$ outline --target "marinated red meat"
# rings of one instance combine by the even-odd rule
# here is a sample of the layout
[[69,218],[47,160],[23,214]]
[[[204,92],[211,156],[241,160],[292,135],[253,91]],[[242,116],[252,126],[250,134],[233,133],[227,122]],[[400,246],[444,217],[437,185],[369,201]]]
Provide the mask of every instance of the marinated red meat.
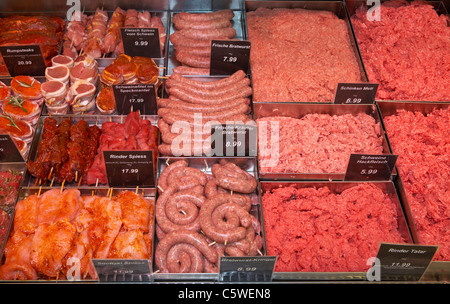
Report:
[[381,154],[383,151],[381,127],[372,116],[360,113],[356,115],[347,114],[343,115],[311,114],[306,115],[301,118],[281,117],[269,117],[257,119],[258,131],[260,172],[290,173],[345,173],[349,158],[351,153],[364,154]]
[[397,165],[414,221],[420,243],[431,245],[440,244],[436,259],[450,261],[450,138],[450,108],[433,111],[427,115],[417,112],[401,110],[395,115],[385,117],[385,124],[388,136],[394,153],[398,154]]
[[98,150],[92,165],[87,174],[87,182],[89,185],[102,184],[107,184],[107,179],[106,168],[104,162],[103,151],[114,151],[153,150],[153,160],[156,165],[158,137],[158,128],[152,125],[150,121],[141,118],[138,111],[129,113],[127,116],[124,123],[114,122],[106,122],[102,124]]
[[450,58],[449,54],[450,44],[450,30],[447,17],[443,15],[439,16],[432,6],[423,1],[414,1],[409,4],[406,0],[385,1],[380,8],[380,21],[368,21],[367,16],[367,9],[360,7],[351,19],[363,61],[370,81],[380,84],[377,93],[377,98],[391,100],[446,101],[450,101]]
[[362,81],[361,74],[350,40],[346,23],[331,12],[299,9],[291,9],[277,8],[273,9],[260,8],[247,13],[248,36],[252,44],[250,58],[253,87],[254,91],[253,96],[253,101],[282,102],[332,102],[339,82],[357,83]]
[[401,243],[405,242],[397,228],[398,217],[395,204],[379,187],[369,183],[364,183],[347,189],[339,193],[334,193],[327,187],[310,187],[297,189],[292,186],[282,187],[263,194],[262,199],[268,254],[278,256],[275,271],[286,272],[359,272],[368,270],[367,259],[376,256],[380,242]]
[[12,206],[15,204],[20,184],[22,177],[22,173],[18,172],[10,171],[0,171],[0,205],[7,206]]
[[7,236],[8,231],[10,222],[10,216],[5,210],[1,209],[0,210],[0,246],[3,246],[3,244]]
[[[4,17],[0,19],[0,45],[3,46],[28,45],[39,45],[44,59],[49,67],[51,64],[51,58],[58,54],[60,44],[62,40],[63,33],[65,26],[65,21],[59,17],[35,16],[24,16],[16,15],[14,16]],[[2,57],[0,55],[0,64],[1,76],[9,75]]]

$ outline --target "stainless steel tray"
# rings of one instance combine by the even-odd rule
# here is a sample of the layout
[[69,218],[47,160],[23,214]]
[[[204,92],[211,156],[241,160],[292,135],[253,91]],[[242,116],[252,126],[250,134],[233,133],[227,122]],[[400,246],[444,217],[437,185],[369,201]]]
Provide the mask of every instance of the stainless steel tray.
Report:
[[[364,272],[274,272],[273,277],[273,281],[305,281],[309,280],[320,281],[339,281],[344,280],[348,281],[357,280],[367,280],[366,273]],[[302,182],[296,181],[289,182],[273,181],[261,181],[261,197],[267,192],[280,187],[292,186],[298,189],[309,187],[321,187],[325,186],[329,188],[331,192],[339,193],[349,188],[366,182],[344,182],[340,181],[330,182],[314,182],[306,181]],[[412,240],[407,222],[405,219],[401,205],[394,185],[392,181],[378,181],[372,183],[385,192],[396,205],[398,216],[398,228],[400,233],[406,242],[412,243]]]
[[[168,33],[167,37],[168,43],[167,49],[168,49],[167,61],[166,65],[167,69],[166,74],[171,76],[174,68],[181,65],[179,61],[175,57],[175,50],[173,45],[170,41],[170,35],[174,33],[175,29],[172,21],[173,15],[181,11],[186,11],[192,13],[201,13],[210,12],[213,10],[194,9],[196,10],[182,9],[177,9],[170,13],[170,18],[168,28]],[[233,10],[235,15],[232,20],[233,27],[236,31],[235,39],[241,40],[245,40],[246,34],[245,19],[244,21],[245,16],[241,10]],[[224,8],[228,8],[225,6],[217,6]],[[208,76],[207,74],[203,76]]]
[[[395,115],[398,110],[404,110],[416,112],[419,112],[425,115],[431,112],[435,109],[444,109],[450,107],[450,103],[440,102],[413,102],[391,101],[376,101],[379,108],[382,119],[388,116]],[[410,207],[402,180],[402,176],[399,174],[395,182],[404,211],[405,215],[410,227],[412,236],[415,243],[419,244],[421,243],[416,229],[414,219]],[[427,272],[427,277],[432,278],[438,277],[441,280],[448,280],[450,276],[450,261],[433,261],[432,264]],[[387,133],[387,138],[389,141],[389,133]],[[393,150],[394,154],[395,150]]]
[[[79,188],[80,192],[82,196],[87,196],[96,195],[104,197],[112,195],[116,195],[122,191],[133,191],[126,188],[115,188],[113,189],[105,187],[88,187],[86,188]],[[17,202],[26,198],[31,195],[39,195],[43,193],[48,190],[55,189],[55,187],[23,187],[19,192],[17,199]],[[50,283],[69,283],[74,281],[65,279],[51,280],[44,280],[39,279],[37,280],[13,281],[6,280],[0,281],[0,283],[10,282],[11,283],[43,283],[41,282]],[[136,189],[136,193],[140,194],[147,199],[151,201],[154,206],[155,198],[155,194],[154,189],[146,188],[140,188]],[[0,258],[0,267],[5,262],[4,251],[4,247],[6,244],[6,239],[4,244],[0,244],[1,253]],[[11,217],[10,225],[8,231],[9,236],[12,232],[12,228],[14,224],[14,213],[15,209],[10,211]],[[92,279],[82,279],[79,281],[85,283],[94,282],[98,282],[98,280]],[[153,234],[154,230],[154,225],[152,225],[152,229],[148,232]],[[155,221],[153,213],[153,224]],[[149,262],[151,264],[151,257]]]
[[[345,0],[346,8],[347,6],[348,19],[351,25],[351,18],[355,13],[357,9],[361,6],[368,8],[369,7],[373,7],[371,2],[363,0]],[[426,0],[426,4],[432,5],[438,14],[448,15],[448,8],[445,6],[449,4],[442,1]],[[353,36],[356,43],[358,49],[359,49],[357,39],[353,32]],[[361,63],[364,68],[364,62],[360,54]],[[401,100],[404,102],[410,102],[414,100]],[[389,0],[380,0],[381,4]],[[367,76],[368,82],[372,81]],[[412,2],[411,0],[407,0],[408,2]],[[352,26],[352,32],[353,30],[353,26]],[[389,100],[384,100],[387,101]]]
[[[245,11],[248,12],[253,11],[260,7],[269,8],[298,8],[310,10],[320,10],[329,11],[335,14],[338,18],[342,19],[346,22],[348,34],[350,39],[351,45],[360,70],[361,78],[361,82],[368,82],[368,78],[362,62],[361,56],[357,44],[347,11],[346,1],[322,1],[318,0],[314,1],[270,1],[248,0],[245,3]],[[247,27],[245,23],[245,37],[248,37]]]
[[[214,163],[218,163],[221,159],[225,159],[230,162],[234,163],[258,179],[257,165],[255,157],[175,157],[160,157],[158,160],[158,178],[161,173],[169,164],[182,159],[187,160],[189,167],[193,167],[203,171],[207,174],[211,174],[211,168]],[[159,273],[155,267],[154,269],[152,277],[155,282],[162,282],[166,281],[175,282],[194,282],[198,281],[203,282],[215,282],[219,280],[219,274],[213,273]],[[263,239],[263,247],[261,251],[264,256],[266,253],[265,238],[262,214],[262,209],[260,204],[252,206],[250,213],[257,217],[261,224],[261,235]],[[154,241],[153,250],[155,250],[158,241],[155,234]],[[259,198],[260,189],[258,182],[258,187],[254,194],[258,194],[258,200]]]
[[[339,115],[364,113],[374,117],[376,123],[381,123],[381,119],[375,105],[360,105],[338,104],[320,104],[286,103],[282,102],[270,103],[257,102],[253,104],[254,120],[261,118],[275,116],[283,116],[287,117],[300,118],[308,114],[320,114]],[[345,172],[326,173],[269,173],[259,172],[260,180],[343,180],[345,176]],[[385,134],[383,134],[383,154],[391,154],[390,148],[387,141]],[[395,178],[396,172],[394,169],[393,174],[393,178]]]
[[[58,115],[52,116],[57,122],[58,124],[66,118],[70,118],[73,123],[75,123],[81,120],[85,120],[90,126],[97,125],[100,129],[104,122],[115,122],[122,123],[126,120],[126,115]],[[31,144],[29,155],[29,160],[35,160],[37,155],[37,151],[39,144],[41,140],[44,123],[44,120],[50,116],[41,116],[37,124],[36,129],[35,135]],[[39,185],[37,179],[30,174],[27,169],[24,180],[23,187],[33,187],[40,186],[47,187],[51,185],[49,184]],[[158,117],[155,115],[142,115],[141,118],[149,120],[152,124],[156,126]],[[76,181],[71,183],[65,183],[63,187],[77,187],[81,189],[84,188],[91,188],[91,186],[79,185]],[[56,182],[51,186],[57,186]]]

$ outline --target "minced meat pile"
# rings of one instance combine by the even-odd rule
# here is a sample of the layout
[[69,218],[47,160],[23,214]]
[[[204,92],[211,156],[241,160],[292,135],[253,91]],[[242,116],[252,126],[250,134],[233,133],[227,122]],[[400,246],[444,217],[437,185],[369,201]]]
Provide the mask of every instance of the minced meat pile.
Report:
[[260,8],[247,13],[247,22],[248,38],[251,42],[251,52],[250,57],[253,92],[253,101],[278,102],[333,102],[338,82],[346,82],[350,83],[361,82],[361,72],[351,44],[346,23],[331,12],[314,10],[277,8],[272,9],[264,8]]
[[283,187],[275,189],[262,195],[262,202],[268,254],[278,256],[275,271],[280,272],[355,272],[366,271],[371,267],[367,263],[368,259],[377,255],[380,242],[395,243],[404,243],[405,241],[398,230],[397,223],[398,216],[394,202],[379,188],[371,183],[364,183],[351,187],[339,193],[332,193],[328,187],[309,187],[296,189],[292,186]]
[[396,163],[406,193],[409,206],[419,238],[420,243],[428,245],[441,245],[434,259],[449,261],[450,257],[450,107],[443,109],[436,109],[427,115],[420,112],[401,110],[395,115],[387,116],[384,120],[388,137],[394,153],[399,155]]
[[383,154],[383,138],[380,123],[375,121],[374,117],[364,113],[358,113],[357,115],[347,114],[340,115],[318,114],[308,114],[300,118],[283,117],[279,116],[261,118],[256,120],[258,128],[258,155],[261,172],[268,173],[272,172],[277,173],[345,173],[350,154]]
[[367,17],[367,9],[361,6],[351,18],[352,23],[365,68],[368,75],[369,81],[379,83],[377,98],[385,100],[443,101],[450,101],[450,29],[446,15],[439,15],[432,6],[422,1],[414,1],[409,4],[406,0],[385,1],[381,6],[380,21],[369,21]]

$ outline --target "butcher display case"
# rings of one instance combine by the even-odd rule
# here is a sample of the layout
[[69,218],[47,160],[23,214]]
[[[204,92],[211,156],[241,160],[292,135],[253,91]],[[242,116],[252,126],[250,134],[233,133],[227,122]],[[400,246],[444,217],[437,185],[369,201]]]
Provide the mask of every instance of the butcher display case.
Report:
[[[70,18],[74,12],[78,11],[92,18],[99,11],[106,12],[107,19],[111,20],[114,13],[119,8],[125,11],[146,12],[160,19],[164,27],[164,31],[160,31],[160,56],[146,56],[154,61],[158,68],[155,100],[152,100],[153,111],[149,114],[136,111],[132,108],[122,114],[115,112],[102,113],[98,108],[94,111],[90,111],[79,113],[71,111],[63,114],[49,112],[45,104],[37,122],[33,129],[33,136],[29,138],[28,151],[22,163],[0,162],[0,171],[20,173],[16,194],[10,203],[0,202],[0,244],[1,248],[0,263],[0,283],[69,283],[74,280],[83,283],[137,283],[160,284],[173,283],[177,284],[190,283],[222,283],[226,282],[241,283],[271,283],[275,284],[310,283],[342,283],[346,282],[368,284],[374,283],[369,278],[368,269],[370,265],[364,263],[365,268],[346,270],[342,267],[337,270],[330,270],[325,267],[315,270],[306,266],[312,261],[318,264],[319,259],[327,260],[325,243],[312,247],[307,247],[306,238],[317,231],[323,232],[335,229],[326,226],[326,220],[319,221],[319,217],[327,210],[332,214],[333,209],[340,209],[326,204],[336,203],[334,196],[349,192],[353,187],[361,187],[361,197],[365,198],[370,189],[377,192],[382,192],[392,203],[391,208],[373,210],[373,214],[356,213],[355,209],[347,214],[359,215],[361,220],[372,220],[389,209],[397,215],[390,223],[396,227],[396,232],[403,242],[400,244],[415,246],[430,246],[434,249],[438,244],[422,244],[418,227],[411,204],[405,180],[410,180],[410,176],[402,173],[401,168],[396,164],[389,177],[383,180],[364,181],[358,180],[345,180],[345,172],[318,173],[313,171],[309,172],[288,173],[284,172],[266,172],[261,163],[261,148],[255,156],[200,156],[180,157],[163,155],[158,149],[158,145],[163,143],[160,130],[158,131],[152,147],[152,160],[137,168],[126,167],[117,160],[140,150],[126,148],[127,144],[136,146],[141,138],[137,136],[127,136],[129,131],[142,131],[145,126],[137,124],[134,118],[139,117],[138,121],[147,120],[155,129],[160,127],[158,123],[163,118],[156,113],[158,100],[169,97],[170,86],[165,86],[165,81],[171,78],[171,74],[176,74],[176,68],[186,66],[177,57],[177,52],[170,38],[172,34],[177,32],[173,22],[177,15],[184,12],[191,13],[209,13],[222,10],[230,10],[234,13],[231,22],[235,35],[232,40],[248,42],[252,45],[249,33],[248,15],[256,12],[262,8],[302,9],[310,13],[318,11],[325,11],[324,15],[336,17],[344,26],[344,33],[349,39],[349,47],[355,61],[355,80],[351,83],[358,83],[371,84],[367,64],[363,59],[362,53],[356,37],[354,24],[352,24],[352,17],[360,6],[367,6],[367,1],[352,0],[338,1],[284,1],[232,0],[228,1],[208,0],[187,1],[183,0],[143,0],[87,1],[83,0],[75,1],[59,1],[29,0],[17,1],[7,0],[0,2],[0,18],[16,16],[35,16],[58,17],[65,22],[64,32],[60,37],[61,41],[58,46],[58,54],[62,55],[66,49],[72,50],[73,45],[64,43],[67,37]],[[219,265],[215,264],[212,272],[177,272],[171,273],[165,269],[160,269],[157,265],[156,259],[160,257],[157,248],[166,232],[159,229],[157,211],[158,201],[161,197],[165,198],[163,185],[160,185],[162,172],[177,161],[185,161],[188,167],[202,172],[206,178],[205,183],[213,179],[212,166],[217,165],[232,164],[237,166],[256,180],[256,188],[250,193],[246,193],[252,204],[248,212],[256,221],[252,222],[252,228],[258,227],[257,233],[248,233],[253,239],[256,235],[259,241],[257,254],[244,257],[245,263],[254,263],[263,258],[271,262],[264,265],[264,272],[262,276],[255,276],[255,272],[238,270],[219,272]],[[11,237],[18,231],[14,229],[16,211],[20,214],[23,210],[16,210],[17,204],[29,198],[39,200],[52,193],[57,197],[70,194],[76,198],[71,201],[83,200],[81,210],[92,212],[92,220],[100,220],[110,212],[117,211],[118,196],[122,193],[127,193],[131,196],[140,196],[136,201],[143,202],[140,198],[144,198],[148,204],[144,212],[136,207],[132,212],[136,217],[143,214],[148,221],[148,225],[140,229],[126,229],[124,225],[131,224],[125,220],[121,221],[120,228],[117,219],[108,218],[108,225],[116,224],[115,228],[120,230],[120,233],[131,232],[109,241],[112,249],[108,255],[101,255],[90,259],[88,254],[84,255],[82,276],[66,277],[67,271],[67,266],[57,265],[51,270],[38,259],[50,253],[53,248],[39,247],[38,237],[34,242],[36,250],[42,253],[41,257],[34,255],[33,265],[40,270],[34,269],[27,260],[29,276],[18,274],[11,276],[6,275],[6,270],[2,273],[2,266],[7,269],[7,257],[4,252],[9,238],[12,252],[20,242],[16,242]],[[336,91],[335,83],[330,81],[332,71],[331,66],[327,74],[329,78],[320,80],[326,89],[326,93],[320,89],[312,90],[321,92],[315,98],[321,98],[327,94],[328,101],[318,100],[299,102],[294,100],[284,101],[279,101],[269,98],[258,99],[255,89],[277,90],[285,85],[292,97],[299,96],[304,88],[288,87],[300,78],[299,74],[290,75],[286,74],[278,75],[276,71],[284,66],[290,66],[299,60],[296,51],[279,61],[272,61],[276,55],[269,52],[263,56],[269,62],[266,66],[267,70],[272,72],[274,77],[272,82],[258,82],[258,88],[254,86],[255,79],[259,81],[257,72],[249,59],[249,67],[245,76],[250,80],[252,94],[249,98],[249,115],[254,122],[261,121],[270,117],[287,117],[291,118],[314,117],[321,115],[326,115],[333,117],[344,115],[350,115],[354,117],[361,115],[367,116],[371,119],[362,121],[360,127],[367,127],[368,122],[373,122],[381,155],[395,156],[397,152],[391,141],[386,122],[386,117],[396,114],[400,110],[407,110],[419,112],[425,114],[431,113],[434,109],[446,109],[449,105],[449,99],[443,102],[425,101],[403,102],[389,99],[383,100],[377,99],[371,104],[337,104],[333,102]],[[84,179],[88,177],[73,169],[80,164],[76,158],[65,168],[72,174],[64,175],[57,179],[49,178],[56,175],[56,167],[45,167],[44,165],[58,160],[57,149],[46,147],[41,148],[55,133],[50,132],[50,137],[43,137],[45,123],[46,119],[53,120],[56,124],[50,124],[50,129],[56,127],[68,118],[74,126],[83,121],[88,123],[85,127],[97,128],[105,137],[99,140],[98,149],[90,151],[96,156],[101,155],[109,155],[115,171],[111,173],[114,181],[108,180],[108,176],[103,174],[106,166],[105,160],[100,158],[96,164],[85,170],[95,168],[88,182]],[[303,265],[303,269],[286,270],[286,260],[284,256],[273,248],[274,240],[272,210],[264,210],[265,206],[266,195],[286,187],[290,187],[300,196],[288,195],[280,192],[280,196],[285,204],[302,199],[313,193],[325,194],[324,189],[328,189],[330,195],[320,202],[310,195],[310,200],[291,213],[285,216],[284,220],[289,221],[297,228],[305,228],[304,236],[298,235],[288,241],[297,252],[297,256],[302,256],[310,261],[295,261],[290,264]],[[424,270],[421,276],[409,276],[400,271],[382,280],[389,283],[429,283],[445,284],[449,282],[450,262],[445,260],[433,260]],[[95,58],[99,74],[112,65],[114,61],[120,55],[110,52]],[[85,224],[87,219],[80,216],[73,227],[67,224],[67,219],[61,219],[61,230],[66,236],[74,233],[74,227],[81,229],[80,225]],[[228,75],[213,75],[197,74],[195,75],[182,75],[187,78],[204,81],[221,79]],[[438,14],[447,14],[446,3],[438,1],[427,1]],[[78,142],[76,145],[66,147],[74,156],[77,150],[85,152],[91,147]],[[356,228],[353,237],[373,241],[371,234]],[[31,234],[28,230],[28,242],[30,235],[40,232],[40,236],[51,229],[51,224],[47,223],[38,232],[36,227],[28,227],[22,229],[36,229]],[[127,238],[135,237],[137,241],[133,243],[136,247],[130,246],[121,248],[119,243]],[[170,254],[180,259],[179,265],[172,265],[174,269],[181,265],[187,254],[171,250]],[[376,254],[378,249],[385,243],[383,238],[372,243],[371,254]],[[11,86],[12,75],[2,73],[0,79],[6,86]],[[94,100],[99,97],[99,92],[106,86],[99,80],[95,85]],[[298,221],[296,217],[310,213],[315,216],[315,220],[305,221]],[[127,126],[127,132],[123,131],[122,127],[112,128],[112,123],[116,126],[125,124],[129,115],[134,119]],[[345,231],[345,226],[352,227],[349,222],[344,221],[334,237],[342,235]],[[344,258],[345,254],[339,251],[337,247],[330,250],[334,257]],[[69,212],[69,208],[62,208],[48,211],[57,215]],[[284,237],[294,235],[293,229],[287,229],[283,235],[278,233],[279,241]],[[43,74],[32,76],[43,84],[49,80]],[[216,242],[207,239],[207,247],[211,249],[220,247]],[[83,254],[81,247],[74,247],[71,254]],[[309,138],[313,136],[312,132],[304,132],[299,135],[303,138]],[[440,197],[443,208],[448,208],[448,199]],[[327,58],[339,54],[339,50],[331,49]],[[321,241],[332,243],[336,241],[331,235]],[[231,255],[223,254],[222,259],[227,262],[232,261]],[[315,58],[319,57],[316,50],[310,50],[310,57]],[[278,142],[280,148],[288,150],[293,148],[282,143]],[[180,184],[190,179],[182,176],[176,181]],[[99,230],[92,229],[93,240],[98,237]],[[48,238],[64,237],[63,233],[57,235],[49,233]],[[333,222],[343,218],[329,216],[328,222]],[[108,153],[114,151],[123,152],[123,155],[115,156]],[[295,167],[293,160],[288,160],[286,166]],[[77,59],[84,51],[79,49],[75,51]],[[312,68],[308,66],[301,69],[305,72],[311,72]],[[234,200],[241,194],[232,191],[227,194],[235,195]],[[357,132],[358,128],[347,127],[352,132]],[[38,158],[40,153],[48,153],[46,157]],[[347,68],[347,64],[340,62],[333,65],[341,65]],[[276,227],[280,233],[282,225],[277,223]],[[342,261],[348,266],[353,266],[350,261]],[[176,212],[181,214],[185,211],[180,207]],[[110,207],[108,212],[99,207]],[[137,173],[145,173],[145,183],[142,176]],[[233,216],[228,214],[231,222],[235,220]],[[433,136],[430,135],[429,143],[433,143]],[[75,142],[77,135],[75,129],[73,138]],[[3,63],[3,73],[8,69]],[[205,264],[205,257],[201,256],[201,261]],[[76,240],[81,244],[84,241],[80,238]],[[300,131],[291,127],[291,132]],[[258,134],[265,131],[258,128]],[[198,232],[204,239],[204,232]],[[260,269],[255,266],[246,269]],[[338,36],[337,29],[332,35]],[[269,41],[268,37],[264,37],[263,41]],[[27,59],[19,64],[27,64]],[[448,169],[443,161],[443,169]],[[242,182],[242,186],[248,186],[246,182]],[[340,142],[338,135],[334,140]],[[438,213],[439,207],[432,211]],[[269,37],[275,41],[278,37]],[[338,80],[343,84],[347,80]],[[142,132],[142,136],[147,136],[146,132]],[[39,164],[39,159],[46,160]],[[335,158],[333,163],[340,162]],[[102,200],[104,204],[96,204]],[[353,251],[359,253],[360,248]],[[71,256],[67,255],[64,262]],[[0,47],[2,42],[0,32]],[[352,205],[354,209],[360,207]],[[303,245],[296,248],[296,244]],[[289,128],[288,124],[282,127]],[[181,201],[180,206],[186,203]],[[382,220],[389,221],[381,216]],[[94,203],[94,198],[99,201]],[[80,249],[77,253],[74,249]],[[124,214],[131,215],[125,211]],[[17,220],[19,226],[21,221]],[[359,198],[355,197],[354,202]],[[148,43],[144,41],[142,45]],[[333,159],[334,155],[329,155]],[[95,162],[95,158],[90,160]]]

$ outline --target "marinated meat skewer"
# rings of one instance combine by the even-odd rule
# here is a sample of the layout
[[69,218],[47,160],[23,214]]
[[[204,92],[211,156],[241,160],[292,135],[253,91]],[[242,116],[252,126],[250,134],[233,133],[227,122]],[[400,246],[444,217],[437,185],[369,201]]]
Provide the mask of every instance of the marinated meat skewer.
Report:
[[71,182],[80,179],[86,180],[85,175],[92,164],[99,141],[100,135],[100,129],[96,126],[89,126],[84,120],[80,120],[77,124],[72,124],[70,118],[66,118],[57,126],[56,120],[49,117],[44,121],[44,125],[41,142],[39,144],[36,159],[28,161],[27,166],[28,170],[32,176],[44,183],[55,175],[57,182]]
[[121,36],[120,29],[124,24],[125,19],[126,15],[126,12],[120,8],[116,8],[116,9],[113,13],[111,18],[108,23],[108,27],[106,35],[102,41],[101,48],[103,54],[108,54],[114,51],[121,40]]

